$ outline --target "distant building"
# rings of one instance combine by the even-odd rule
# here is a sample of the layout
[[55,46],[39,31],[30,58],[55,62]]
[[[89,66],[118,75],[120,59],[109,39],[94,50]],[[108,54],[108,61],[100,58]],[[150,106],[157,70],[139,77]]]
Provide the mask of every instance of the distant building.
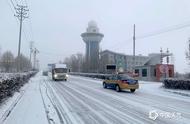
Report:
[[100,72],[105,73],[107,72],[106,67],[108,65],[113,65],[115,64],[117,68],[116,67],[116,71],[120,70],[118,69],[123,70],[123,68],[125,72],[126,70],[126,66],[125,59],[126,59],[124,54],[117,53],[107,50],[103,51],[100,53]]
[[[101,66],[100,71],[104,73],[106,73],[106,68],[105,68],[107,64],[116,64],[117,68],[117,71],[130,72],[133,70],[134,63],[133,60],[133,56],[131,55],[126,55],[121,53],[117,53],[109,50],[105,50],[100,53],[100,59],[101,57],[100,61]],[[149,59],[149,57],[147,56],[137,55],[139,56],[135,56],[135,65],[137,66],[141,66],[145,64]]]
[[[135,73],[138,74],[137,78],[141,80],[158,81],[159,81],[163,78],[170,77],[174,77],[174,65],[170,64],[162,64],[161,61],[161,54],[159,53],[154,53],[147,55],[149,56],[145,56],[139,55],[134,57],[136,58],[133,60],[133,55],[127,55],[119,53],[114,52],[109,50],[105,50],[100,53],[100,64],[101,66],[99,70],[103,73],[107,73],[106,66],[106,65],[113,64],[111,65],[115,64],[117,67],[116,71],[119,72],[131,73],[133,72],[133,68],[135,69]],[[171,54],[163,53],[162,56],[162,58],[169,56],[171,56]]]
[[99,44],[102,39],[105,36],[101,33],[99,33],[99,29],[97,25],[94,21],[90,21],[88,24],[88,26],[85,33],[82,33],[81,36],[86,45],[86,53],[85,57],[86,61],[86,72],[98,72],[99,64]]
[[133,70],[133,66],[142,66],[151,58],[148,56],[136,55],[135,58],[135,62],[133,62],[133,55],[126,55],[126,59],[127,69],[128,72],[132,72]]

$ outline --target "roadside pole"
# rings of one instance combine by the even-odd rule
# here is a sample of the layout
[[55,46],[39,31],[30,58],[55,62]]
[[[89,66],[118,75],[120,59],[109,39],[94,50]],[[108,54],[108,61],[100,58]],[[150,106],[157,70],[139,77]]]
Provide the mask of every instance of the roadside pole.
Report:
[[20,61],[20,57],[21,45],[21,41],[22,37],[21,39],[22,35],[22,24],[24,19],[29,17],[25,16],[27,15],[26,11],[30,11],[27,9],[26,10],[27,6],[19,5],[18,4],[16,9],[15,7],[16,11],[16,15],[13,16],[15,16],[19,19],[20,23],[19,36],[18,52],[17,60],[18,58],[17,63],[17,70],[19,73],[20,69],[20,64],[21,62]]
[[133,75],[135,72],[135,39],[136,41],[135,32],[135,25],[134,23],[133,34],[133,67],[132,71],[133,69]]

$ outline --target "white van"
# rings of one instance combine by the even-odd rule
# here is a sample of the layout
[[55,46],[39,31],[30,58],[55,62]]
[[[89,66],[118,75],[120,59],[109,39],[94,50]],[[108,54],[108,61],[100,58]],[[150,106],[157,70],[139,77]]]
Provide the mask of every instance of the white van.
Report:
[[52,79],[56,81],[59,80],[63,80],[67,81],[68,77],[67,71],[68,71],[66,64],[52,64],[51,69],[51,75]]

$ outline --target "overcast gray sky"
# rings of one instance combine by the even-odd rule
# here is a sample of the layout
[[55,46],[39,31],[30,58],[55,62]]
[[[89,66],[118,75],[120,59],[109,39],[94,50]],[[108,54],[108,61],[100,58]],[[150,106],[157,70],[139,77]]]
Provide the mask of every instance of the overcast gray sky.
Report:
[[[39,49],[40,53],[38,57],[43,68],[47,63],[56,62],[70,55],[78,52],[85,53],[85,45],[80,36],[80,34],[86,30],[87,24],[90,20],[95,20],[97,23],[100,30],[104,35],[104,37],[100,45],[103,50],[107,49],[126,54],[132,54],[132,40],[127,40],[132,37],[134,22],[136,25],[136,36],[142,36],[153,32],[172,27],[176,25],[190,24],[190,0],[30,0],[26,0],[30,10],[30,19],[25,19],[23,29],[24,29],[21,52],[29,56],[29,41],[35,41],[35,46]],[[187,45],[187,41],[190,36],[190,26],[182,29],[172,31],[158,35],[141,39],[137,39],[136,53],[139,54],[146,55],[153,52],[159,52],[161,47],[166,51],[167,47],[174,54],[176,71],[183,72],[187,71],[188,66],[185,57],[185,50]],[[0,44],[2,51],[11,50],[16,56],[17,52],[19,26],[11,10],[10,6],[12,6],[10,2],[12,0],[0,0]],[[21,0],[13,0],[13,3],[23,1]]]

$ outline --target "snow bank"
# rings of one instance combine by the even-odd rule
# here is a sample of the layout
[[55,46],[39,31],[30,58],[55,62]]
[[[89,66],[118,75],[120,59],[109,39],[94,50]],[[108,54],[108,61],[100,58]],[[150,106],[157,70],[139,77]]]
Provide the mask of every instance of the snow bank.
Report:
[[15,91],[19,91],[20,87],[22,87],[24,84],[25,83],[30,79],[30,77],[34,76],[37,73],[33,71],[30,72],[20,73],[1,73],[0,76],[0,103],[2,102],[4,98],[11,96],[12,96]]

